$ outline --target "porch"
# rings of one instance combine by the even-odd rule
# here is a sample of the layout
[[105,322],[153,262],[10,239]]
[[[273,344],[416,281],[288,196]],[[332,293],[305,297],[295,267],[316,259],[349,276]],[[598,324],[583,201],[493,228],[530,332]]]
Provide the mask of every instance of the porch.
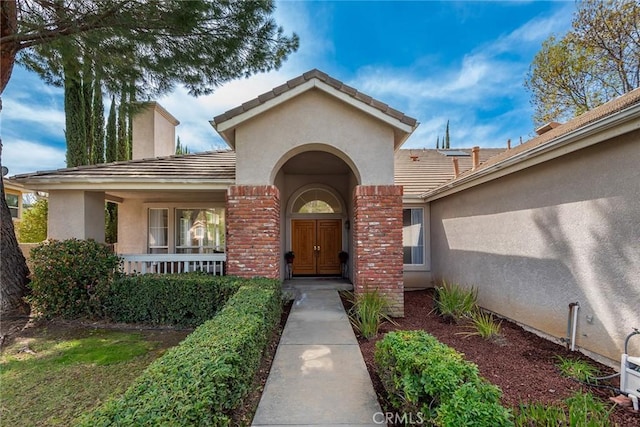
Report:
[[181,254],[122,254],[118,255],[123,259],[122,271],[127,274],[133,274],[137,273],[142,274],[152,273],[161,274],[168,274],[192,272],[205,272],[211,274],[220,276],[225,275],[226,254],[222,253],[200,254]]

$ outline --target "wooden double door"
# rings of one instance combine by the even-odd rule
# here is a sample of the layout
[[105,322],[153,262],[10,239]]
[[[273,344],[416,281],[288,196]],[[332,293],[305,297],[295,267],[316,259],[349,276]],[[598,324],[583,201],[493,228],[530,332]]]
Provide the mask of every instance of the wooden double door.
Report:
[[338,254],[342,250],[341,219],[293,219],[292,224],[292,249],[295,255],[292,271],[293,275],[341,275],[341,266]]

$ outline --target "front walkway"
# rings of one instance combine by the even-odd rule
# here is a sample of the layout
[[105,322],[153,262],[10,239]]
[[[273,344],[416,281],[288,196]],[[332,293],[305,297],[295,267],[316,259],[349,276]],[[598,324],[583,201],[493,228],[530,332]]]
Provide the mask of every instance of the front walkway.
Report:
[[253,421],[253,426],[375,426],[374,414],[378,413],[377,419],[381,418],[379,405],[356,339],[336,289],[346,286],[342,281],[337,283],[293,280],[285,283],[285,288],[295,289],[296,297],[280,341],[267,383]]

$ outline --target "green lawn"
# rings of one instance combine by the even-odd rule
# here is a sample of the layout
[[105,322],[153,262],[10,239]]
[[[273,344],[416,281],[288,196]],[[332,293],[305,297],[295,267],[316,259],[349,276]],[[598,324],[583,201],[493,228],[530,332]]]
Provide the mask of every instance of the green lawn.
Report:
[[75,329],[50,332],[45,329],[28,337],[20,337],[0,355],[0,422],[1,426],[71,425],[84,412],[95,407],[114,394],[124,391],[139,374],[172,343],[160,342],[143,334],[95,329]]

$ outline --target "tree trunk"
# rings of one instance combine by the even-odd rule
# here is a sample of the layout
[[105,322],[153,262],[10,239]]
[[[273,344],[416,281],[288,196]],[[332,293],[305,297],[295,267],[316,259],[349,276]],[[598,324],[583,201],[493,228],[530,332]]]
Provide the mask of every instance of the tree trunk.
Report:
[[[11,216],[5,197],[4,180],[0,175],[0,308],[0,315],[4,316],[17,313],[24,314],[29,313],[29,307],[22,298],[29,292],[27,287],[29,271],[24,257],[17,241]],[[18,47],[14,44],[3,44],[0,48],[0,95],[1,95],[10,79]],[[1,0],[0,5],[0,32],[2,36],[9,35],[15,33],[17,26],[17,12],[15,0]],[[1,158],[2,154],[2,142],[0,138],[0,164],[2,164]],[[2,101],[0,96],[0,111],[2,110]]]
[[[0,239],[0,249],[1,253],[0,262],[0,314],[4,316],[12,314],[28,314],[29,308],[23,298],[28,292],[27,284],[29,272],[26,261],[18,244],[15,233],[10,211],[6,202],[4,187],[4,179],[0,179],[0,226],[1,230]],[[2,151],[2,143],[0,140],[0,159]]]

